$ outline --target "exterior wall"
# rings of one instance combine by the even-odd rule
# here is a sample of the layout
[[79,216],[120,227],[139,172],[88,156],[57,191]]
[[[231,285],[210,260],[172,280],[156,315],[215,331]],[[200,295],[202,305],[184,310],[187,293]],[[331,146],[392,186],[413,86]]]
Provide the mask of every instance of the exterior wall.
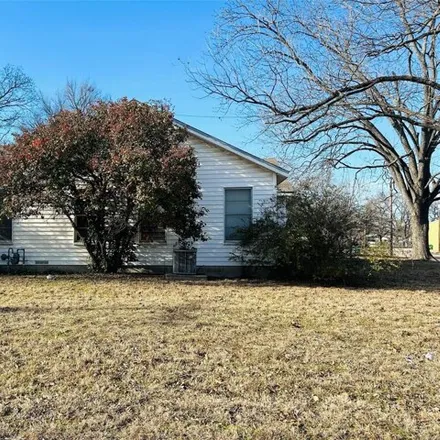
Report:
[[[13,220],[12,235],[12,244],[0,243],[0,253],[7,253],[8,247],[19,248],[24,248],[26,253],[26,264],[31,266],[36,265],[54,264],[62,266],[67,265],[88,265],[88,254],[82,245],[74,243],[74,232],[68,219],[63,216],[54,217],[49,211],[42,216],[23,219]],[[7,264],[3,260],[1,264]]]
[[240,264],[229,261],[230,253],[236,248],[233,244],[225,243],[224,237],[225,197],[225,188],[237,188],[252,187],[253,217],[258,216],[262,207],[276,192],[276,178],[275,174],[233,154],[220,149],[195,140],[193,144],[200,163],[198,178],[202,188],[203,198],[201,204],[209,210],[205,219],[206,225],[205,230],[210,240],[198,244],[198,265],[205,266],[232,266]]
[[[202,189],[202,198],[201,205],[209,210],[204,219],[206,225],[205,230],[210,240],[198,244],[197,266],[236,267],[240,264],[230,261],[229,257],[235,246],[231,243],[224,243],[224,206],[225,188],[252,188],[253,208],[253,215],[258,216],[262,206],[276,193],[276,175],[272,172],[256,165],[249,161],[215,146],[206,143],[195,138],[189,139],[194,148],[200,164],[197,177]],[[13,243],[0,243],[0,253],[6,253],[9,247],[26,249],[26,264],[30,266],[48,267],[59,266],[84,266],[88,264],[88,255],[83,246],[73,242],[74,232],[68,219],[62,216],[53,217],[49,212],[42,217],[13,220]],[[162,267],[166,271],[172,264],[172,249],[178,237],[170,231],[166,231],[166,244],[158,244],[138,245],[138,261],[133,265]],[[6,264],[3,260],[0,264]]]
[[[197,243],[196,247],[198,248],[197,261],[198,266],[239,266],[239,263],[230,261],[229,257],[235,246],[230,243],[225,243],[224,236],[224,218],[225,214],[224,207],[225,188],[237,188],[252,187],[253,207],[253,215],[257,217],[262,207],[276,192],[276,176],[273,172],[265,170],[251,162],[217,147],[208,144],[193,137],[189,138],[198,158],[199,162],[197,177],[202,189],[202,200],[200,204],[209,210],[204,219],[206,224],[205,231],[209,237],[208,241]],[[151,244],[138,246],[138,261],[134,265],[146,265],[167,267],[172,266],[172,253],[173,247],[177,240],[177,236],[170,231],[166,233],[166,244]]]
[[432,251],[437,253],[440,252],[440,220],[436,220],[436,221],[430,223],[429,226],[429,244],[431,248]]

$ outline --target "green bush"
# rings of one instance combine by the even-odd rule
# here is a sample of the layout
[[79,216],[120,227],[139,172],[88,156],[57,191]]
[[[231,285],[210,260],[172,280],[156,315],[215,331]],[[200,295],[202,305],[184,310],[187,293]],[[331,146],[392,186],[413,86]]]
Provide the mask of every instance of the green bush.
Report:
[[399,265],[395,260],[391,259],[390,252],[390,247],[389,243],[384,242],[365,247],[361,249],[361,254],[362,256],[368,264],[371,274],[384,271],[390,271],[399,267]]
[[359,264],[359,260],[354,261],[353,251],[358,242],[359,221],[358,208],[352,200],[341,188],[330,185],[323,187],[314,187],[310,185],[300,185],[291,193],[279,196],[267,207],[263,209],[262,215],[249,226],[241,231],[242,237],[237,253],[233,255],[234,260],[257,266],[271,266],[273,276],[279,278],[292,278],[310,280],[345,280],[353,275],[364,264]]

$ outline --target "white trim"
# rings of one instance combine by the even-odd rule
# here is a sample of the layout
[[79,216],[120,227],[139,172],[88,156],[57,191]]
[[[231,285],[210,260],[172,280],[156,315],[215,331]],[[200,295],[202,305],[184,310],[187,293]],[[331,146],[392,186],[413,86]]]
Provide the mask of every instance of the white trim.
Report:
[[240,240],[234,239],[227,239],[226,236],[226,215],[227,217],[226,210],[226,191],[229,190],[250,190],[251,195],[250,199],[251,203],[251,224],[254,218],[254,194],[253,187],[251,186],[238,187],[232,186],[231,187],[227,186],[225,188],[224,186],[223,196],[224,200],[223,203],[224,209],[223,207],[224,213],[223,217],[224,219],[224,227],[223,225],[224,231],[224,244],[231,244],[237,246],[240,242]]
[[287,179],[289,175],[289,171],[283,168],[266,161],[252,154],[232,145],[221,140],[183,122],[176,119],[174,119],[176,125],[186,129],[190,134],[212,145],[216,146],[241,157],[261,167],[273,172],[281,178],[279,183]]
[[138,226],[135,238],[135,244],[136,244],[141,247],[147,247],[153,245],[162,245],[167,244],[167,228],[163,228],[164,230],[164,239],[159,241],[145,241],[141,240],[141,223],[139,223]]

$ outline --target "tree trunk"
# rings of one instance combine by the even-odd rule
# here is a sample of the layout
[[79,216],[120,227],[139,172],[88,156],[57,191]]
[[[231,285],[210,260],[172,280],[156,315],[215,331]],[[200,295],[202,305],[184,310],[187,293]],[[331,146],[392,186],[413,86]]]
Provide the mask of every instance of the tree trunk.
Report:
[[122,266],[122,261],[121,261],[118,259],[114,259],[109,261],[107,259],[106,264],[106,266],[105,273],[112,274],[117,273],[118,271]]
[[428,233],[429,225],[429,206],[422,206],[417,207],[413,207],[411,218],[412,247],[412,253],[413,259],[420,260],[428,260],[430,257]]

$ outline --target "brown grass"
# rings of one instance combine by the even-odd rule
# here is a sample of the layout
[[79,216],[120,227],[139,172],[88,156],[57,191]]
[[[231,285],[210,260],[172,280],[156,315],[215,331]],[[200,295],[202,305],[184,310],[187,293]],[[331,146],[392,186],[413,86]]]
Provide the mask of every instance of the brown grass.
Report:
[[[318,288],[233,282],[196,284],[170,283],[160,280],[125,278],[99,279],[61,276],[52,282],[40,277],[2,277],[0,282],[0,439],[7,439],[306,439],[345,439],[440,438],[440,297],[434,285],[428,290]],[[437,352],[433,361],[425,359],[426,352]]]

